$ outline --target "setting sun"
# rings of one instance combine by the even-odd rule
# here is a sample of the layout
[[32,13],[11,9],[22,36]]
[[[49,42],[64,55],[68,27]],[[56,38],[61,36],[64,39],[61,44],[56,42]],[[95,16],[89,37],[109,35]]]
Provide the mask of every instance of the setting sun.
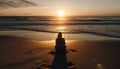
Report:
[[63,17],[64,15],[64,11],[63,10],[59,10],[58,12],[58,16]]

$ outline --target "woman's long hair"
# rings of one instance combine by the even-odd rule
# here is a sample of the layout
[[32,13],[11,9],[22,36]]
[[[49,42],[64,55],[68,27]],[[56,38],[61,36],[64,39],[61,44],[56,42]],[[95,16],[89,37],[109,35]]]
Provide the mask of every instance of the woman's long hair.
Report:
[[62,34],[63,33],[59,32],[57,38],[59,38],[57,39],[62,38]]

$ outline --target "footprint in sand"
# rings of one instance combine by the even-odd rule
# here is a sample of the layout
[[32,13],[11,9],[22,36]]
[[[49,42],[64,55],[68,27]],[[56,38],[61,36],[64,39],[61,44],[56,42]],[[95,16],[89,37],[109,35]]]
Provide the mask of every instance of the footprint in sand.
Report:
[[35,57],[33,58],[32,58],[26,61],[28,63],[32,63],[38,66],[37,67],[36,69],[50,69],[50,64],[47,63],[48,61],[40,59],[39,57]]
[[50,69],[50,65],[46,63],[42,63],[38,65],[36,69]]
[[72,49],[69,50],[72,52],[78,52],[76,50]]
[[[45,63],[42,63],[38,65],[36,69],[50,69],[51,66],[49,64]],[[76,69],[75,65],[73,63],[69,62],[68,65],[68,69]]]
[[37,49],[31,49],[26,51],[25,54],[34,54],[42,52],[41,51],[41,49],[39,48]]
[[29,50],[24,53],[26,54],[32,54],[33,51],[31,50]]
[[68,69],[76,69],[75,65],[71,62],[68,62]]

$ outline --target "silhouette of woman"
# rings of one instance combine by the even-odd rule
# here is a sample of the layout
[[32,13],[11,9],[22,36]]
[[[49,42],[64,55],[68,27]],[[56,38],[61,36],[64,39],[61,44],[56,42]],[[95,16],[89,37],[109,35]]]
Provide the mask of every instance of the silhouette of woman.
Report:
[[62,33],[60,32],[59,31],[58,36],[56,40],[56,44],[55,48],[56,52],[64,52],[66,49],[65,43],[65,39],[63,38],[62,37]]

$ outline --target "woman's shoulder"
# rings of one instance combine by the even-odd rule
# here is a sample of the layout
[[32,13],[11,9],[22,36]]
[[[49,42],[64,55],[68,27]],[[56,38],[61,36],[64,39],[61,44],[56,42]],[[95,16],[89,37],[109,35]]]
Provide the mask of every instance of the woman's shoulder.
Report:
[[62,40],[65,40],[63,37]]
[[55,40],[66,40],[63,38],[58,38]]

